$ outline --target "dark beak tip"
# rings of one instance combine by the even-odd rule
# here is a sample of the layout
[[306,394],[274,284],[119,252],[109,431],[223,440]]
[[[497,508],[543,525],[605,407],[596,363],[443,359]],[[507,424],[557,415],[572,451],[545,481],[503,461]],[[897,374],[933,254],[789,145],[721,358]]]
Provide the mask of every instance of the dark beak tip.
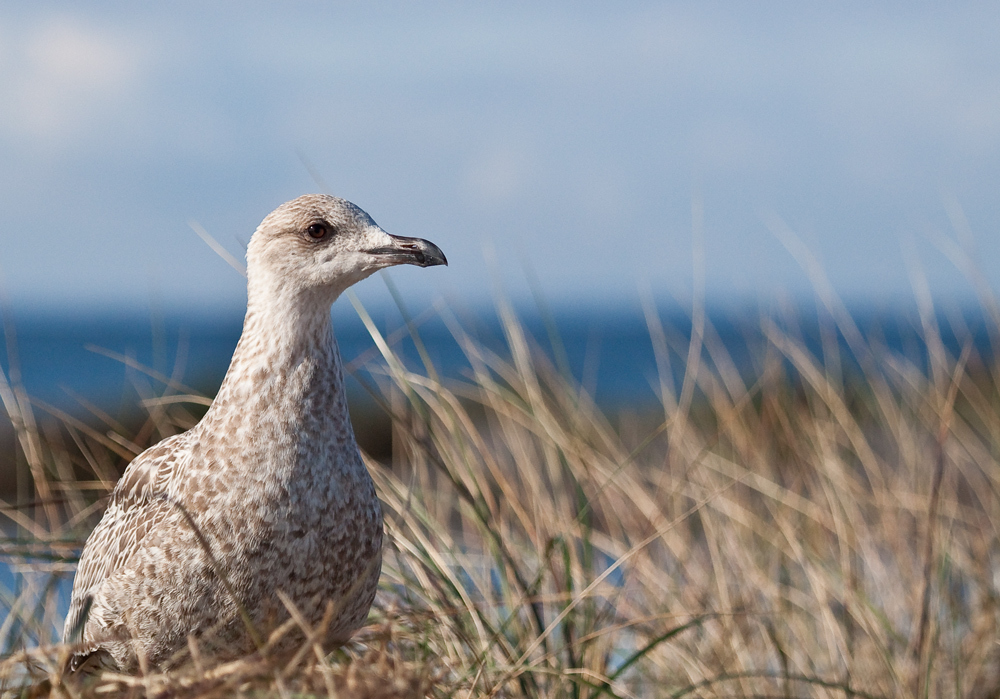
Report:
[[428,241],[421,241],[426,245],[426,249],[421,251],[420,256],[420,263],[422,267],[439,266],[448,266],[447,258],[438,246]]
[[423,267],[437,266],[442,265],[447,267],[448,261],[444,254],[438,246],[431,242],[423,239],[389,235],[395,241],[392,246],[373,249],[368,251],[370,254],[387,256],[391,260],[391,264],[411,264]]

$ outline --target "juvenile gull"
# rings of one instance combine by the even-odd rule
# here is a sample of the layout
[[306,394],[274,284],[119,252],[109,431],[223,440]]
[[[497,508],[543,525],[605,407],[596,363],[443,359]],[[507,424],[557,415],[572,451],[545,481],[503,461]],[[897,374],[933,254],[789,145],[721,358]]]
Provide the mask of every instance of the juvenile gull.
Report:
[[204,418],[193,429],[160,442],[134,459],[115,488],[106,512],[85,545],[74,584],[63,640],[83,644],[70,663],[71,670],[163,668],[182,661],[191,636],[203,653],[229,657],[254,650],[260,638],[289,617],[278,593],[285,593],[313,626],[331,609],[327,640],[342,642],[363,624],[374,597],[381,566],[383,530],[381,509],[371,478],[363,464],[348,415],[340,355],[331,327],[330,306],[344,290],[378,270],[396,264],[447,265],[441,249],[426,240],[387,235],[365,212],[348,201],[324,195],[307,195],[284,204],[263,219],[247,248],[248,303],[243,332],[220,390]]

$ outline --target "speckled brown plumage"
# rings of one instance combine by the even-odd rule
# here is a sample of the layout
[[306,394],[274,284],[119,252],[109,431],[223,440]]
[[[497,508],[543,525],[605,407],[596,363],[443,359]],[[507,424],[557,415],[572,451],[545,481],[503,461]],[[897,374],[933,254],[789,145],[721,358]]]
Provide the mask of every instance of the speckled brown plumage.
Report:
[[335,605],[328,640],[345,641],[364,621],[375,594],[381,566],[382,514],[372,481],[362,462],[348,415],[339,351],[331,328],[330,305],[348,286],[389,265],[407,263],[425,266],[447,263],[439,248],[424,240],[389,236],[351,202],[323,195],[308,195],[284,204],[266,217],[251,239],[247,250],[248,306],[242,334],[225,379],[209,411],[196,426],[143,452],[129,465],[81,556],[64,633],[65,640],[85,644],[70,664],[73,670],[104,666],[132,673],[142,666],[164,667],[181,661],[191,635],[203,653],[226,657],[254,650],[254,642],[239,611],[242,604],[257,631],[265,635],[288,617],[277,591],[285,592],[312,625],[320,621],[329,601]]

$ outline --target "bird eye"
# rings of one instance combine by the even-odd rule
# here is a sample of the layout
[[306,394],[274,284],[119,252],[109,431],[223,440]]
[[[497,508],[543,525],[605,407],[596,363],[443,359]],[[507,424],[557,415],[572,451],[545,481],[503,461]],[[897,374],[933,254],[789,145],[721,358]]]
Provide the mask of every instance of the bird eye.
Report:
[[323,223],[313,223],[306,229],[306,233],[313,239],[318,240],[325,238],[329,232],[328,226]]

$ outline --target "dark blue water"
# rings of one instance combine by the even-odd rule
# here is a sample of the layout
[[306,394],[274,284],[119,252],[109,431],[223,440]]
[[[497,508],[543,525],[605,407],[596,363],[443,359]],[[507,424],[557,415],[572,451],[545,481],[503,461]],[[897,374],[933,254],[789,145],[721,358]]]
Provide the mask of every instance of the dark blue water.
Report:
[[[134,406],[141,393],[161,393],[162,383],[107,353],[125,356],[162,374],[179,376],[182,382],[211,395],[221,381],[241,331],[241,312],[209,317],[177,313],[160,317],[107,314],[84,319],[44,315],[14,317],[1,337],[0,365],[8,377],[20,379],[31,396],[70,412],[82,409],[74,393],[112,413]],[[655,402],[658,379],[656,356],[647,319],[639,307],[598,310],[566,309],[547,315],[528,308],[517,314],[532,344],[549,358],[557,371],[570,375],[607,407]],[[765,316],[821,356],[824,331],[848,366],[857,364],[857,356],[830,317],[806,307],[776,312],[749,305],[741,307],[709,307],[707,340],[723,350],[741,372],[753,376],[766,343],[761,328]],[[461,315],[426,313],[413,323],[437,370],[447,376],[468,375],[469,362],[451,330],[457,326],[481,344],[505,358],[509,353],[504,330],[493,308]],[[852,307],[851,318],[874,351],[905,355],[917,363],[926,362],[926,348],[916,312],[910,307]],[[945,347],[956,356],[968,340],[983,358],[992,357],[988,322],[976,307],[966,307],[937,315]],[[347,303],[335,313],[335,327],[344,360],[355,368],[380,359],[372,338]],[[688,311],[677,306],[660,306],[657,314],[673,351],[671,363],[675,381],[682,373],[692,326]],[[383,335],[398,338],[394,347],[412,368],[423,364],[399,311],[393,309],[372,315]],[[366,393],[353,381],[352,398],[363,400]],[[357,376],[367,377],[362,367]]]

